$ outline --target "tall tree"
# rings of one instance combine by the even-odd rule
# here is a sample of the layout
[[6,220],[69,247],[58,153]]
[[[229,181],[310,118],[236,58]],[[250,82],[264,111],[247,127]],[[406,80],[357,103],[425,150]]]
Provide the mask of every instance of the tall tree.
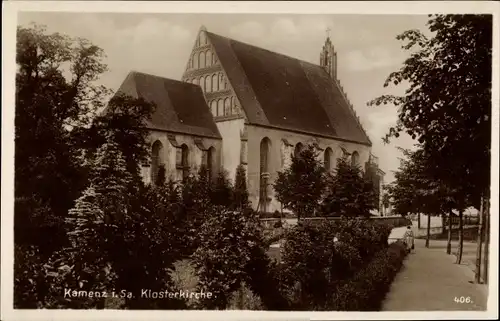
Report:
[[430,224],[431,216],[441,214],[443,207],[443,185],[438,181],[433,178],[429,169],[432,165],[431,160],[422,148],[414,151],[402,149],[401,150],[405,158],[401,159],[401,163],[397,172],[395,172],[395,182],[388,187],[389,193],[394,202],[395,211],[404,215],[411,213],[422,213],[427,215],[427,228],[426,247],[429,247],[430,237]]
[[[466,206],[468,197],[478,209],[480,194],[489,196],[491,127],[491,83],[492,15],[431,15],[427,25],[432,34],[430,38],[417,30],[405,31],[396,38],[406,42],[402,47],[412,52],[399,71],[390,74],[384,85],[410,84],[403,96],[383,95],[370,102],[371,105],[390,104],[398,106],[398,121],[396,126],[391,128],[384,140],[399,136],[400,132],[405,132],[421,143],[423,148],[434,161],[433,175],[451,188],[462,187],[465,191],[459,194],[463,198],[456,204]],[[458,262],[461,260],[462,244],[460,240]],[[463,238],[463,231],[461,227],[458,234]],[[462,207],[459,212],[464,212]]]
[[322,213],[326,216],[368,217],[370,216],[370,210],[377,208],[377,200],[376,193],[370,178],[364,177],[359,166],[353,165],[349,163],[345,157],[338,160],[334,176],[330,177],[327,188],[326,195],[322,202]]
[[307,215],[314,216],[319,202],[322,198],[325,186],[324,177],[325,170],[321,162],[317,160],[317,153],[314,146],[310,145],[297,155],[292,155],[291,165],[282,171],[278,172],[278,176],[274,184],[274,188],[278,200],[283,206],[286,209],[292,210],[297,216],[299,221],[303,215]]
[[[107,68],[103,62],[104,54],[102,49],[83,39],[74,39],[57,33],[48,34],[44,28],[36,25],[29,27],[18,27],[17,32],[16,62],[18,67],[16,75],[15,144],[15,243],[37,244],[49,252],[59,245],[46,246],[48,242],[42,235],[52,235],[52,241],[59,239],[63,242],[62,224],[67,211],[86,184],[82,163],[79,159],[79,153],[72,143],[72,129],[87,125],[89,121],[103,105],[108,92],[104,87],[96,85],[95,81]],[[33,216],[44,208],[48,210],[38,217]],[[39,232],[33,233],[32,228]]]
[[246,172],[244,167],[240,164],[236,170],[235,183],[234,185],[233,200],[235,207],[239,209],[246,208],[250,207],[249,199],[249,195],[246,182]]

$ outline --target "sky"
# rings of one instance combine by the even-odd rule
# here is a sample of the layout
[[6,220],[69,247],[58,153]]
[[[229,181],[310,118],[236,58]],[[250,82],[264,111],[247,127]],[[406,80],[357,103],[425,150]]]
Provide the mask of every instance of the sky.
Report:
[[338,77],[372,142],[372,153],[379,158],[379,167],[386,172],[385,182],[390,183],[394,178],[393,171],[397,170],[401,154],[397,147],[412,148],[414,143],[406,134],[386,145],[381,139],[397,121],[397,109],[393,106],[368,107],[367,102],[383,94],[404,94],[405,86],[383,88],[384,82],[390,73],[400,69],[405,59],[409,57],[409,53],[401,48],[402,42],[395,37],[406,30],[417,29],[425,32],[428,17],[424,15],[353,15],[343,14],[321,15],[239,14],[105,13],[41,12],[23,12],[18,14],[18,25],[27,26],[31,23],[47,26],[47,32],[58,32],[69,36],[86,38],[104,50],[109,71],[102,75],[100,82],[115,91],[129,72],[134,70],[180,80],[199,29],[202,25],[212,32],[319,65],[319,55],[327,35],[327,28],[338,55]]

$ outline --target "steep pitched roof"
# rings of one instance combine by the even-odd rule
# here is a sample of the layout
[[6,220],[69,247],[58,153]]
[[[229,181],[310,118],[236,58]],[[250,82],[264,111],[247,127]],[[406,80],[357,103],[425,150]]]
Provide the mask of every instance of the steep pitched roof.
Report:
[[220,134],[207,105],[200,87],[196,85],[152,75],[133,71],[134,72],[130,72],[120,87],[117,93],[122,93],[137,98],[142,98],[156,105],[156,109],[152,115],[152,119],[147,126],[150,129],[162,130],[212,138],[221,138]]
[[322,67],[290,57],[208,32],[208,37],[246,114],[248,122],[252,124],[271,126],[291,130],[296,130],[355,142],[371,146],[371,142],[350,107],[336,81],[332,80],[329,75]]

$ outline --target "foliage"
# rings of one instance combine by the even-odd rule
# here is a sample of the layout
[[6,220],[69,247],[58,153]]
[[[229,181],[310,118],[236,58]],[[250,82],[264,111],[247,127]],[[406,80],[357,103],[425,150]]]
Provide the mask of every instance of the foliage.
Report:
[[249,199],[249,195],[246,182],[246,172],[244,166],[240,164],[236,169],[235,184],[234,183],[233,199],[234,207],[237,209],[246,208],[250,207]]
[[380,311],[381,306],[393,280],[403,264],[403,261],[407,253],[405,245],[401,242],[391,243],[388,248],[380,250],[368,264],[353,277],[343,282],[336,290],[332,299],[329,303],[329,309],[337,311]]
[[305,310],[323,310],[328,308],[338,286],[351,278],[370,261],[379,252],[386,249],[390,230],[387,226],[375,224],[367,220],[343,218],[340,222],[323,221],[321,225],[315,225],[308,223],[302,223],[287,232],[283,257],[277,277],[280,284],[280,289],[292,309]]
[[[85,185],[85,171],[80,162],[78,150],[72,143],[73,128],[82,127],[95,115],[98,109],[103,107],[103,100],[109,92],[104,88],[93,83],[106,69],[106,65],[102,62],[104,55],[103,50],[83,39],[74,39],[58,34],[47,34],[44,28],[37,26],[31,27],[18,27],[16,61],[18,69],[16,75],[15,156],[15,214],[18,225],[15,231],[15,243],[20,244],[48,247],[37,237],[38,233],[29,233],[38,227],[29,225],[34,222],[29,211],[19,210],[26,205],[18,202],[27,202],[34,212],[40,211],[32,207],[40,204],[39,210],[47,213],[36,218],[36,223],[45,227],[49,226],[56,236],[61,234],[63,218]],[[65,245],[65,239],[55,239],[49,252]],[[44,250],[40,255],[50,255]]]
[[233,310],[237,309],[242,310],[262,310],[263,308],[260,298],[256,295],[243,283],[237,291],[231,296],[229,304],[228,309]]
[[206,167],[202,166],[196,176],[192,175],[188,176],[182,183],[180,187],[180,191],[181,199],[180,198],[181,207],[182,223],[177,227],[183,230],[184,236],[184,245],[182,245],[186,257],[192,254],[196,249],[200,242],[200,238],[199,231],[206,218],[213,213],[213,206],[211,202],[212,190],[212,185],[209,177],[209,173]]
[[277,200],[282,203],[284,208],[291,210],[297,214],[298,219],[304,215],[312,215],[316,210],[319,202],[323,195],[325,186],[324,179],[324,174],[325,170],[321,162],[317,160],[317,153],[314,146],[310,145],[301,151],[298,156],[292,155],[291,165],[287,168],[279,172],[276,180],[274,184],[274,188]]
[[410,85],[403,96],[384,95],[373,100],[371,105],[392,104],[398,107],[398,124],[390,130],[386,138],[397,137],[402,130],[423,144],[423,149],[431,155],[439,170],[435,174],[452,181],[462,180],[473,186],[478,186],[480,191],[489,186],[489,173],[491,117],[491,79],[492,15],[431,15],[428,24],[429,29],[433,34],[432,38],[426,37],[422,32],[415,30],[405,31],[396,38],[407,42],[402,48],[413,51],[400,70],[390,74],[384,85],[406,83]]
[[[418,30],[405,31],[396,38],[406,42],[403,48],[412,52],[399,71],[390,74],[384,85],[408,83],[409,87],[403,96],[383,95],[371,101],[370,105],[391,104],[398,107],[398,121],[395,127],[391,128],[385,138],[386,143],[390,137],[398,137],[401,132],[405,132],[419,141],[424,152],[430,159],[427,170],[432,173],[432,177],[451,190],[456,190],[457,208],[461,214],[467,202],[472,202],[475,207],[479,209],[481,196],[489,197],[490,191],[491,122],[492,40],[492,15],[439,15],[431,15],[427,25],[432,35],[430,39]],[[462,241],[459,241],[459,263],[462,251]],[[462,235],[462,225],[458,228]]]
[[261,239],[259,221],[253,211],[235,212],[223,207],[213,207],[213,211],[207,216],[199,232],[200,236],[200,245],[192,256],[199,275],[199,289],[213,293],[213,298],[202,300],[201,307],[211,309],[225,309],[229,302],[231,294],[239,288],[245,279],[245,268],[251,262],[253,253],[262,243]]
[[325,199],[322,200],[322,213],[326,216],[331,216],[366,217],[370,216],[370,210],[377,208],[376,196],[372,182],[363,177],[361,170],[358,166],[350,164],[346,158],[340,158],[337,163],[335,174],[329,177]]
[[228,177],[228,173],[222,168],[218,173],[210,196],[212,204],[219,206],[223,206],[228,207],[233,204],[233,187]]

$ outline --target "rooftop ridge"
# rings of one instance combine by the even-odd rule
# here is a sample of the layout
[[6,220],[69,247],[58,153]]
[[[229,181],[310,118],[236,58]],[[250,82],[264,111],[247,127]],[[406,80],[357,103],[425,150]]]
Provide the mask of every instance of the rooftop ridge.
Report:
[[290,59],[292,59],[302,63],[308,63],[320,67],[320,65],[313,62],[301,59],[287,55],[283,53],[278,52],[255,45],[228,37],[217,34],[212,32],[206,31],[207,33],[223,38],[227,40],[232,41],[248,46],[261,50],[277,55]]

